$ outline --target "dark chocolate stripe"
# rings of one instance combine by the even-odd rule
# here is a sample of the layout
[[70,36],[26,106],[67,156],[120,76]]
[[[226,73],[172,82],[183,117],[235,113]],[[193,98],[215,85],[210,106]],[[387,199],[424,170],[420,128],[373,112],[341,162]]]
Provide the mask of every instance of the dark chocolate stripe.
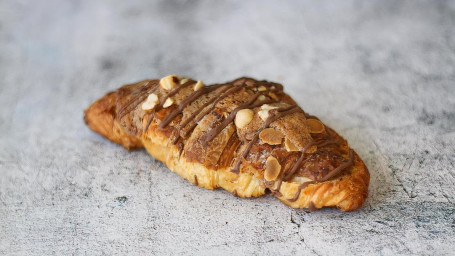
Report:
[[153,120],[155,112],[155,109],[154,109],[151,114],[149,119],[146,125],[146,126],[143,131],[145,133]]
[[327,181],[331,179],[353,164],[354,159],[353,152],[352,148],[349,152],[349,160],[346,162],[340,165],[336,168],[330,172],[321,179],[320,180],[310,181],[303,183],[299,185],[298,190],[294,197],[290,199],[286,199],[290,202],[295,202],[299,198],[301,191],[302,190],[306,187],[311,184],[319,183]]
[[349,159],[347,162],[340,165],[336,168],[330,172],[320,180],[318,180],[318,182],[322,182],[327,181],[331,179],[337,175],[346,168],[347,168],[353,164],[354,158],[353,154],[353,150],[351,149],[349,152]]
[[279,197],[283,196],[282,195],[282,193],[280,191],[281,186],[283,181],[280,179],[278,182],[277,188],[272,190],[271,190],[273,195],[275,195]]
[[295,195],[292,199],[286,199],[290,202],[294,202],[297,201],[298,197],[299,198],[301,191],[302,190],[309,185],[312,184],[316,183],[316,181],[307,181],[309,182],[305,182],[299,185],[298,190]]
[[[226,86],[226,88],[225,88],[218,93],[211,99],[197,110],[192,113],[180,126],[180,129],[184,128],[190,122],[193,120],[195,121],[190,128],[183,133],[182,135],[185,137],[196,127],[199,121],[215,108],[216,104],[227,96],[234,93],[238,91],[243,87],[239,86],[236,86],[232,87]],[[200,115],[200,111],[201,111],[209,105],[210,104],[212,104],[212,106]],[[194,119],[198,114],[200,116],[195,120]]]
[[305,157],[305,152],[314,145],[317,144],[313,141],[311,141],[301,150],[301,154],[297,161],[294,164],[290,171],[283,179],[285,181],[286,181],[290,178],[291,178],[301,165]]
[[180,103],[177,109],[173,110],[167,117],[163,119],[159,125],[160,128],[163,128],[167,126],[176,116],[182,112],[185,107],[191,103],[200,96],[213,90],[213,87],[204,87],[199,90],[194,92]]

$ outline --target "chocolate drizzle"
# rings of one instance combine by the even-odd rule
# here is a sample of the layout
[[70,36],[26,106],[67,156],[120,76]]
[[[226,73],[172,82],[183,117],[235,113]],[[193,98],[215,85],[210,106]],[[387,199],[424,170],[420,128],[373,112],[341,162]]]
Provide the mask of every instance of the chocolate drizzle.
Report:
[[346,162],[340,165],[336,168],[334,169],[321,179],[317,181],[319,182],[323,182],[327,181],[331,179],[337,175],[346,168],[347,168],[353,164],[354,162],[354,156],[352,148],[349,152],[349,160]]
[[[183,113],[184,109],[201,96],[212,92],[219,89],[210,99],[195,110],[184,120],[178,126],[175,131],[176,134],[172,141],[174,145],[180,141],[179,147],[180,155],[183,150],[183,140],[190,134],[202,119],[214,110],[217,104],[227,97],[238,92],[244,88],[249,89],[256,88],[255,93],[242,104],[231,111],[228,116],[217,125],[206,132],[200,139],[202,146],[206,146],[229,125],[233,122],[238,111],[245,109],[251,109],[259,107],[264,104],[278,103],[280,101],[275,97],[258,100],[261,95],[266,95],[271,92],[283,90],[281,85],[264,82],[252,82],[247,79],[239,79],[232,83],[224,84],[219,84],[205,87],[193,92],[188,96],[161,121],[158,126],[163,129],[170,124],[178,115]],[[238,174],[242,163],[258,139],[261,131],[269,127],[272,123],[280,118],[294,113],[301,112],[305,114],[306,118],[318,118],[307,114],[294,103],[287,106],[269,110],[269,116],[255,133],[253,137],[247,144],[235,160],[234,168],[231,171]],[[279,197],[283,196],[280,191],[283,181],[288,181],[293,177],[299,168],[306,161],[307,151],[314,146],[323,147],[332,144],[341,144],[341,141],[327,129],[327,137],[322,139],[312,140],[303,147],[300,151],[300,155],[287,173],[283,174],[283,177],[276,182],[265,184],[269,188],[275,184],[277,188],[271,189],[272,194]],[[135,96],[119,109],[117,116],[119,119],[128,113],[142,101],[151,93],[155,91],[159,86],[158,81],[149,81],[145,85],[134,92]],[[327,181],[335,177],[345,169],[352,165],[354,161],[353,151],[349,150],[349,159],[328,173],[322,179],[305,182],[299,185],[296,193],[292,199],[286,199],[290,202],[296,202],[300,196],[301,191],[309,185]],[[156,112],[161,110],[165,101],[169,98],[179,93],[182,89],[195,84],[195,81],[191,80],[184,84],[180,85],[173,89],[161,99],[159,105],[150,113],[150,117],[145,127],[144,132],[148,129],[154,118]],[[310,202],[309,209],[315,209],[315,205]],[[198,185],[197,176],[194,176],[195,184]],[[232,194],[236,195],[238,191],[234,190]],[[263,86],[265,90],[258,90]]]
[[[187,130],[181,135],[184,137],[188,136],[188,135],[197,125],[199,121],[215,108],[216,104],[221,100],[227,96],[240,90],[242,86],[236,86],[232,87],[226,86],[227,87],[223,89],[219,92],[211,99],[201,107],[197,110],[192,113],[186,120],[181,123],[180,128],[181,129],[185,127],[198,115],[200,115],[199,116],[188,130]],[[210,104],[212,104],[212,106],[207,110],[201,114],[199,112]]]
[[280,191],[283,180],[282,182],[281,178],[278,182],[278,184],[276,188],[272,190],[271,191],[273,195],[280,197],[282,196],[282,193]]
[[301,155],[300,156],[289,172],[289,173],[282,179],[286,181],[293,176],[298,169],[301,165],[305,157],[305,152],[309,149],[314,145],[317,144],[313,141],[312,141],[306,145],[301,151]]
[[290,202],[295,202],[299,198],[301,191],[309,185],[323,182],[328,181],[353,164],[354,160],[353,150],[349,150],[349,160],[346,162],[340,165],[336,168],[334,169],[322,178],[323,179],[305,182],[299,185],[298,189],[294,197],[290,199],[286,199]]
[[297,112],[301,109],[296,106],[297,105],[293,105],[289,106],[283,107],[277,109],[271,110],[270,109],[269,113],[272,113],[267,119],[264,123],[262,127],[258,130],[253,138],[247,145],[245,149],[240,155],[236,162],[235,166],[231,171],[238,174],[239,173],[239,169],[242,161],[246,156],[251,149],[254,143],[258,140],[260,132],[264,129],[268,127],[271,123],[284,116],[290,114]]
[[155,112],[155,109],[153,109],[152,113],[151,113],[148,121],[144,129],[144,132],[147,131],[148,128],[153,120]]
[[149,94],[155,91],[158,87],[158,83],[156,83],[150,87],[150,84],[154,81],[149,81],[142,86],[144,87],[142,87],[135,92],[132,93],[134,94],[138,94],[130,100],[118,110],[117,115],[117,119],[120,120],[133,109],[141,102],[147,98]]
[[182,101],[177,108],[178,109],[173,110],[168,116],[163,119],[159,125],[160,129],[165,127],[178,115],[184,110],[184,108],[195,100],[202,95],[211,91],[212,91],[218,87],[204,87],[194,92]]

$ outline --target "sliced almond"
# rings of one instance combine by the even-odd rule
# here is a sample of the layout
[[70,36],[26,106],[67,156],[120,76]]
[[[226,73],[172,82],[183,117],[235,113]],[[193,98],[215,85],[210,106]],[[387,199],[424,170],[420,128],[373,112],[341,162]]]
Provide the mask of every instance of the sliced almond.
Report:
[[170,90],[177,86],[178,82],[179,84],[179,79],[177,75],[171,75],[164,77],[160,79],[160,85],[163,89],[168,90]]
[[265,91],[268,89],[264,86],[259,86],[258,89],[258,91]]
[[244,83],[248,86],[250,86],[254,85],[254,81],[249,80]]
[[260,132],[259,137],[263,142],[268,144],[271,145],[278,145],[282,143],[282,138],[283,140],[284,136],[281,132],[276,130],[272,128],[266,128]]
[[269,110],[276,109],[279,107],[272,106],[268,104],[263,104],[261,107],[261,109],[258,113],[258,114],[263,121],[266,121],[268,119],[269,115]]
[[288,152],[299,151],[298,147],[293,144],[288,138],[285,138],[285,147]]
[[145,110],[150,110],[154,108],[158,102],[158,96],[155,94],[153,93],[149,95],[146,100],[142,105],[142,109]]
[[236,116],[234,121],[236,126],[239,128],[243,128],[249,124],[252,120],[254,115],[254,112],[250,109],[242,109],[236,113]]
[[258,112],[258,114],[263,121],[266,121],[268,119],[269,115],[268,110],[262,110]]
[[262,110],[269,110],[276,109],[279,107],[268,105],[270,104],[263,104],[261,107]]
[[277,95],[275,93],[271,92],[268,94],[272,99],[277,100],[279,99]]
[[182,85],[189,81],[191,79],[187,78],[184,78],[180,80],[180,84]]
[[325,130],[324,126],[321,121],[320,121],[316,119],[307,119],[307,123],[309,127],[310,133],[323,133]]
[[292,182],[299,183],[301,184],[306,182],[313,181],[313,180],[306,177],[294,176],[291,181]]
[[281,170],[281,166],[279,162],[275,157],[271,156],[269,156],[266,161],[266,168],[264,174],[264,178],[268,181],[272,181],[276,179],[279,175]]
[[257,99],[260,101],[263,101],[267,99],[268,98],[264,95],[260,95]]
[[171,98],[167,98],[163,105],[163,108],[166,108],[172,105],[174,102]]
[[196,85],[194,87],[194,91],[198,91],[200,89],[204,86],[203,82],[200,80],[198,81],[197,81]]

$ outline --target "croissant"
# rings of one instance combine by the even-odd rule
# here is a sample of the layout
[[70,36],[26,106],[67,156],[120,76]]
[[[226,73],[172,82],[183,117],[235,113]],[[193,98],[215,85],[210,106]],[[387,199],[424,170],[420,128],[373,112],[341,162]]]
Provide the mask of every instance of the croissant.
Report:
[[158,80],[147,80],[127,85],[107,94],[95,102],[85,110],[84,120],[91,129],[128,150],[144,147],[155,158],[165,163],[167,167],[195,185],[208,189],[222,188],[239,197],[259,197],[269,192],[285,204],[294,208],[307,208],[314,210],[324,207],[336,207],[343,211],[352,211],[362,206],[368,194],[369,172],[361,159],[348,145],[347,141],[317,118],[303,111],[290,96],[285,93],[281,84],[244,77],[225,83],[206,86],[200,81],[171,75]]

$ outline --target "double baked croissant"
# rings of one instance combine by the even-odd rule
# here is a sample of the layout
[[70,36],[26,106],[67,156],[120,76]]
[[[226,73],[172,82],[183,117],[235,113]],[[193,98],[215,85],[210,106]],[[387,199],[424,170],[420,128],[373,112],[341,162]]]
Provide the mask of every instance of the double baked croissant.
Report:
[[336,207],[344,211],[351,211],[361,207],[368,194],[369,174],[363,162],[342,137],[315,117],[304,112],[291,97],[284,93],[282,85],[273,82],[259,81],[249,78],[240,78],[228,83],[205,86],[202,82],[171,75],[158,80],[147,80],[124,86],[93,103],[85,112],[85,121],[92,130],[121,145],[128,150],[143,147],[155,158],[165,163],[170,169],[195,185],[209,189],[221,187],[238,197],[255,197],[263,195],[269,191],[285,204],[294,208],[307,208],[313,210],[325,207]]

